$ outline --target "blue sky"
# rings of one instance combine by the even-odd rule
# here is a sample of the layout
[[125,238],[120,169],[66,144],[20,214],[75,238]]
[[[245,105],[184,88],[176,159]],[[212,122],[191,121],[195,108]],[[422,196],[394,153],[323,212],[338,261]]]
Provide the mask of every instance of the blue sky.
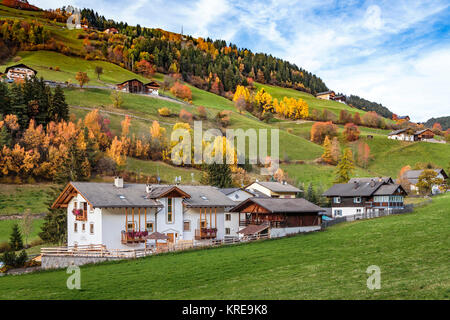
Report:
[[268,1],[194,0],[186,1],[164,0],[137,0],[131,3],[122,1],[51,0],[36,0],[31,2],[43,8],[54,8],[70,4],[75,6],[92,8],[108,18],[149,27],[158,27],[179,33],[183,24],[185,34],[226,40],[256,52],[265,52],[290,61],[321,77],[331,89],[348,94],[355,94],[370,100],[382,103],[399,115],[409,114],[415,121],[424,121],[431,117],[450,115],[450,1],[340,1],[316,0],[298,1],[288,0]]

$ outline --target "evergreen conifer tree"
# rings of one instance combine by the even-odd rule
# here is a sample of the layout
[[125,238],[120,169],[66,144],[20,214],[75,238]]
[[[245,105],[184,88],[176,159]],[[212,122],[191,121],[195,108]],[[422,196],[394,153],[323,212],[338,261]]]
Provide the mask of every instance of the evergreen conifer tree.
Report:
[[218,164],[214,163],[208,165],[207,168],[209,184],[210,185],[220,188],[227,188],[232,186],[232,183],[231,170],[228,164],[224,163],[225,164]]
[[48,191],[48,199],[52,199],[47,201],[48,208],[48,212],[44,219],[44,223],[39,234],[39,237],[46,242],[57,244],[61,244],[66,241],[67,229],[67,214],[65,210],[61,209],[52,209],[53,200],[62,192],[62,188],[54,187]]
[[10,240],[9,242],[11,249],[11,250],[16,251],[23,249],[23,241],[22,237],[18,224],[14,224],[13,227],[12,232],[10,236]]

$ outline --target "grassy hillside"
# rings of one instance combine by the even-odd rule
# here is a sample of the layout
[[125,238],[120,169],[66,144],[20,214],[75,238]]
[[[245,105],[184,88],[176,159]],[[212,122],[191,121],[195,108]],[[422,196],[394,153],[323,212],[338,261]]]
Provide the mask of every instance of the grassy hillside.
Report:
[[29,208],[32,213],[43,213],[47,211],[46,201],[48,201],[47,192],[52,186],[51,184],[18,185],[0,184],[0,215],[22,214]]
[[[114,85],[130,79],[136,78],[144,82],[149,82],[150,80],[109,62],[101,61],[90,61],[74,57],[70,57],[59,53],[48,51],[39,51],[25,52],[21,51],[16,55],[22,58],[19,62],[10,61],[4,65],[0,66],[0,70],[4,71],[6,67],[20,63],[25,64],[39,72],[38,76],[48,80],[63,82],[68,81],[73,84],[78,84],[75,78],[76,73],[80,71],[87,73],[90,80],[89,85],[97,86]],[[103,67],[103,72],[99,81],[95,72],[95,66]],[[59,67],[61,71],[55,71],[54,67]]]
[[[0,242],[9,241],[9,237],[11,233],[14,224],[18,224],[20,228],[20,226],[21,220],[20,220],[14,219],[16,220],[0,220]],[[28,243],[34,240],[39,238],[38,235],[41,231],[41,227],[44,223],[44,219],[34,219],[33,222],[33,227],[32,232],[28,239]],[[24,242],[25,244],[25,238],[24,240],[23,238]]]
[[[7,276],[1,280],[0,299],[255,299],[449,299],[450,271],[447,252],[450,227],[447,215],[450,202],[450,195],[436,197],[431,205],[418,209],[415,213],[341,224],[322,232],[307,235],[223,248],[158,256],[132,261],[113,262],[95,266],[85,266],[81,268],[82,276],[81,291],[66,289],[67,274],[65,270],[45,272],[13,277]],[[381,289],[372,291],[366,288],[366,268],[375,264],[381,268]]]
[[361,110],[353,108],[345,104],[329,100],[316,99],[313,95],[293,89],[287,88],[283,88],[259,83],[255,83],[256,88],[259,90],[263,88],[275,98],[279,100],[283,99],[285,97],[292,97],[297,99],[300,98],[304,100],[309,104],[310,110],[315,109],[321,111],[324,109],[328,109],[330,111],[334,113],[338,116],[341,110],[347,110],[353,114],[357,112],[364,114],[365,112]]

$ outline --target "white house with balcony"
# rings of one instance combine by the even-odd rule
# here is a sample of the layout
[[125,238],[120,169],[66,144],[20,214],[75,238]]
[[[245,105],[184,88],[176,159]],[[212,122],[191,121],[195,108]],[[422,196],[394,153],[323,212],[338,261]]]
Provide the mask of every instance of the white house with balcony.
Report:
[[154,232],[162,233],[168,238],[168,242],[175,243],[181,240],[201,241],[215,239],[219,240],[229,237],[238,237],[239,225],[239,218],[237,214],[228,211],[237,204],[230,199],[217,188],[209,186],[153,185],[137,184],[124,184],[123,179],[116,176],[114,183],[70,182],[65,188],[53,204],[53,208],[67,208],[67,246],[105,245],[107,249],[141,249],[153,244],[149,237]]

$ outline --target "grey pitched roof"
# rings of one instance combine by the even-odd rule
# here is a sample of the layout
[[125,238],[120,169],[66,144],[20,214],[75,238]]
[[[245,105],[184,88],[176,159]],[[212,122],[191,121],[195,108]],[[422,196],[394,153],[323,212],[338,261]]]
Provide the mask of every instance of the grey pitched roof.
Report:
[[382,185],[374,194],[375,195],[391,195],[398,191],[399,189],[404,193],[406,193],[401,185],[395,184],[384,184],[386,185]]
[[390,136],[392,135],[396,135],[406,131],[407,129],[405,128],[403,129],[401,129],[393,131],[388,134]]
[[320,92],[316,94],[316,96],[323,95],[327,94],[334,93],[334,91],[323,91],[325,92]]
[[269,198],[271,197],[257,190],[253,189],[248,189],[245,191],[247,191],[254,195],[254,197],[259,198]]
[[221,190],[219,191],[226,195],[228,195],[236,191],[240,190],[240,188],[223,188],[218,190]]
[[254,182],[256,183],[264,187],[265,187],[273,192],[301,192],[303,191],[289,184],[284,184],[277,182],[264,182],[258,181],[260,182]]
[[[417,183],[420,176],[423,172],[425,170],[410,170],[405,173],[405,177],[409,180],[410,183],[415,184]],[[438,174],[442,174],[444,177],[448,177],[446,173],[443,169],[430,169],[436,172]]]
[[124,184],[123,188],[116,188],[113,183],[100,183],[78,182],[70,182],[80,194],[95,208],[122,208],[129,207],[142,208],[163,207],[163,205],[157,201],[146,197],[147,196],[146,192],[145,185],[141,184]]
[[369,182],[358,183],[356,182],[344,184],[336,184],[326,191],[323,195],[328,197],[335,196],[349,197],[360,196],[371,196],[380,186],[385,183],[382,181],[373,181]]
[[314,204],[302,198],[250,198],[230,210],[232,212],[238,212],[249,203],[254,203],[264,208],[272,213],[297,213],[320,212],[324,212],[325,210]]
[[214,187],[210,186],[196,186],[180,185],[179,188],[183,191],[191,196],[191,198],[182,200],[187,207],[198,207],[196,208],[205,207],[233,207],[237,204],[233,200],[229,199],[225,194],[221,192],[219,188]]
[[369,183],[373,180],[374,181],[380,181],[380,180],[386,183],[394,183],[392,178],[390,177],[364,177],[362,178],[354,178],[350,179],[349,183],[359,182],[360,183]]
[[25,68],[31,70],[36,74],[38,73],[37,71],[28,66],[24,64],[19,64],[11,66],[10,66],[5,69],[5,73],[8,73],[9,70],[13,68]]
[[[211,186],[202,186],[180,185],[175,186],[182,191],[190,196],[190,198],[184,198],[183,203],[188,207],[233,207],[236,203],[227,197],[219,188]],[[150,185],[153,189],[149,196],[155,196],[157,197],[175,187],[174,185]]]

